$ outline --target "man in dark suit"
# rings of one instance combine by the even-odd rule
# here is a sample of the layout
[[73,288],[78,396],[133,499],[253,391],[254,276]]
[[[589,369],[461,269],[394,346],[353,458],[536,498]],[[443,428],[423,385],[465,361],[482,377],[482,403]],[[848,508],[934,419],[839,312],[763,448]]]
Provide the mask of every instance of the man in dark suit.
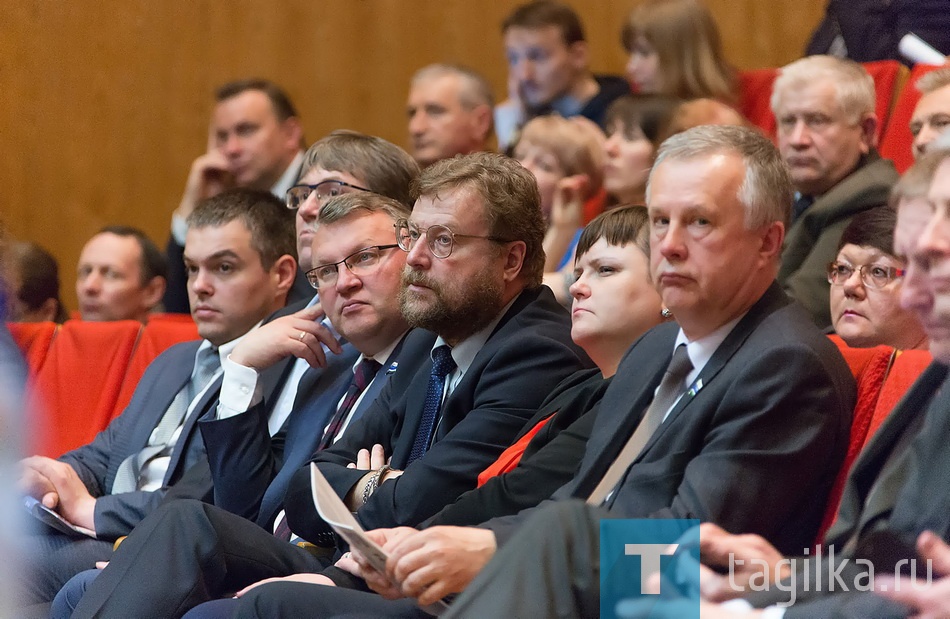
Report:
[[127,409],[89,444],[67,453],[57,460],[36,456],[22,461],[21,489],[74,524],[94,532],[96,538],[72,537],[45,529],[30,537],[29,567],[23,575],[27,583],[25,603],[49,601],[69,576],[109,556],[113,540],[126,533],[160,502],[168,486],[179,480],[183,472],[202,457],[203,447],[193,431],[197,412],[216,399],[220,383],[220,359],[226,356],[249,330],[283,304],[297,268],[293,255],[292,228],[279,201],[265,193],[234,189],[204,203],[191,214],[185,258],[189,273],[189,291],[193,316],[203,340],[176,345],[161,355],[148,367]]
[[[397,293],[403,262],[385,252],[390,269],[367,280],[367,286],[352,286],[340,293],[330,289],[333,298],[348,301],[354,296],[370,297],[371,318],[359,321],[362,313],[326,307],[317,293],[310,301],[291,306],[245,339],[225,362],[221,405],[199,423],[207,447],[214,481],[215,504],[270,529],[282,504],[291,475],[317,450],[339,403],[363,357],[375,358],[387,377],[398,367],[407,372],[414,360],[400,357],[402,336],[409,328],[399,311]],[[367,198],[345,208],[372,213],[391,230],[397,218],[410,212],[409,183],[418,176],[419,167],[405,151],[381,138],[348,131],[337,131],[316,142],[305,154],[302,181],[290,190],[286,203],[296,211],[297,253],[302,264],[311,265],[324,242],[315,242],[320,210],[331,196],[353,193]],[[379,393],[386,380],[373,380],[375,372],[347,422],[360,417]],[[265,401],[257,392],[257,383],[276,370],[282,377],[274,396]],[[347,219],[332,226],[333,231],[350,231]],[[342,422],[326,444],[342,435]],[[339,346],[331,326],[344,338]],[[338,257],[323,251],[321,260]],[[378,200],[376,194],[392,198],[392,202]]]
[[[774,283],[792,189],[777,149],[753,131],[732,127],[702,127],[677,136],[664,143],[652,174],[648,203],[651,219],[651,268],[658,290],[680,325],[663,325],[647,333],[627,354],[603,399],[576,479],[553,495],[555,499],[586,499],[590,505],[555,500],[516,516],[488,521],[481,529],[436,527],[418,533],[399,529],[371,533],[391,554],[386,574],[374,573],[362,560],[360,567],[371,585],[388,595],[409,595],[424,606],[451,592],[465,591],[449,611],[457,616],[549,616],[573,608],[581,616],[598,613],[597,524],[602,516],[625,517],[695,518],[719,523],[731,530],[756,530],[786,547],[812,541],[822,516],[822,504],[847,445],[855,389],[851,374],[836,349]],[[267,605],[267,584],[241,604],[248,613],[290,612],[290,604],[313,600],[303,586],[282,585],[281,605]],[[675,372],[670,357],[682,358],[684,350],[690,362],[670,383],[663,375]],[[535,512],[544,525],[523,524],[515,537],[512,532]],[[370,614],[385,612],[374,603]],[[497,545],[503,549],[491,563]]]
[[[571,343],[568,318],[547,289],[541,287],[543,224],[536,184],[530,174],[515,162],[498,155],[480,153],[437,163],[426,170],[416,184],[417,200],[410,218],[399,223],[395,240],[408,253],[400,299],[403,316],[417,329],[407,337],[404,347],[423,345],[432,355],[414,375],[398,372],[392,376],[374,404],[333,446],[314,456],[328,478],[366,527],[380,523],[415,524],[464,491],[475,487],[478,474],[496,459],[561,379],[591,362]],[[125,540],[75,610],[75,616],[125,616],[134,608],[152,615],[175,616],[199,602],[250,584],[258,579],[320,569],[325,564],[309,552],[286,543],[228,513],[188,500],[165,505]],[[327,525],[315,515],[306,468],[293,479],[285,505],[291,530],[308,541],[327,541]],[[169,556],[167,539],[185,534],[194,539],[207,560],[196,566],[192,548]],[[156,574],[156,557],[162,557],[163,574]]]
[[[728,567],[730,551],[752,569],[734,571],[732,583],[745,583],[754,575],[760,584],[774,584],[777,576],[785,582],[751,594],[745,599],[757,608],[794,603],[783,611],[785,617],[945,617],[947,606],[940,605],[938,593],[945,583],[931,587],[905,582],[898,592],[891,582],[882,593],[915,607],[915,611],[902,604],[894,603],[867,591],[877,576],[900,573],[899,561],[905,561],[904,574],[915,559],[916,576],[925,579],[927,559],[934,558],[933,573],[940,576],[950,571],[940,555],[939,538],[950,539],[950,520],[945,489],[950,465],[946,443],[950,428],[950,383],[947,379],[947,364],[950,360],[950,316],[946,308],[947,294],[946,279],[950,261],[950,151],[939,151],[923,156],[912,169],[913,173],[932,177],[928,201],[912,200],[900,202],[894,249],[909,260],[901,291],[902,305],[914,309],[926,329],[935,361],[922,375],[864,449],[849,476],[836,523],[825,538],[825,555],[785,559],[782,554],[754,537],[729,535],[717,530],[703,531],[703,561]],[[717,602],[746,593],[711,573],[705,573],[707,600]],[[727,609],[708,606],[709,612],[722,617],[734,616]],[[779,612],[778,607],[762,611],[747,610],[741,616]],[[914,541],[927,529],[936,534],[921,537],[915,550]],[[780,560],[793,571],[776,569]],[[840,579],[832,581],[828,576],[834,572]],[[868,565],[875,566],[869,577]]]

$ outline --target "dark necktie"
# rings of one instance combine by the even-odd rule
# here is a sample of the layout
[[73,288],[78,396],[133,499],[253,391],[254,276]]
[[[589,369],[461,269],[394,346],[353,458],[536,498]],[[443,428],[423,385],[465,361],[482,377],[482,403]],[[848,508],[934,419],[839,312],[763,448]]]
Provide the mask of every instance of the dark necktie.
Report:
[[442,402],[446,376],[456,369],[456,364],[451,355],[451,348],[443,344],[432,351],[433,363],[425,399],[423,411],[416,437],[406,466],[420,457],[427,451]]
[[806,195],[800,195],[795,200],[793,204],[792,215],[792,222],[797,221],[800,217],[815,201],[814,197]]
[[376,375],[381,366],[378,362],[370,358],[365,358],[356,368],[351,382],[341,401],[341,404],[330,421],[317,449],[322,451],[332,445],[360,396]]
[[672,406],[685,390],[685,379],[693,368],[685,344],[679,344],[675,351],[653,399],[645,414],[636,429],[606,472],[587,500],[588,504],[599,505],[605,502],[621,481],[627,471],[639,455]]

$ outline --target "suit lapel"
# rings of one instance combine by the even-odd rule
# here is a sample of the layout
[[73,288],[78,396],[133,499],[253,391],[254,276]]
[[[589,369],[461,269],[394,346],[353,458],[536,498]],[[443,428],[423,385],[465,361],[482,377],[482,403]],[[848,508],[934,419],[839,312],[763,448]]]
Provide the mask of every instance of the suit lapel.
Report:
[[762,320],[773,312],[779,307],[788,303],[787,297],[774,281],[766,292],[736,325],[719,346],[693,383],[673,407],[667,417],[650,438],[634,462],[640,461],[645,455],[676,422],[693,401],[701,396],[703,388],[709,385],[740,349]]

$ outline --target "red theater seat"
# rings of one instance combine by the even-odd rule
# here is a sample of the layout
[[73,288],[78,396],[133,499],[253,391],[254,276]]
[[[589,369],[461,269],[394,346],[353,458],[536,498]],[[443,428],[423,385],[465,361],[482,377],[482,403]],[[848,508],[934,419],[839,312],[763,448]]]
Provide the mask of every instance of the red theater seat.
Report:
[[42,322],[38,323],[7,323],[8,328],[14,340],[22,351],[32,377],[36,376],[46,359],[48,351],[55,336],[58,325],[52,322]]

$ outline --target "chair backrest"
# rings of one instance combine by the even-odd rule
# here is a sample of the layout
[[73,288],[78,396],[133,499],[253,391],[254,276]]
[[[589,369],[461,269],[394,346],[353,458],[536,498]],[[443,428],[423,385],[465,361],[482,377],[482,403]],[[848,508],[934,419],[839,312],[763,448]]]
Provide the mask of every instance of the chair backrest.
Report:
[[27,363],[29,371],[31,377],[35,377],[41,368],[45,361],[50,347],[56,334],[58,324],[51,322],[41,322],[37,323],[6,323],[11,335],[21,350]]
[[56,457],[69,450],[89,442],[111,420],[117,398],[137,339],[143,326],[135,321],[91,322],[68,320],[61,327],[35,380],[35,392],[40,400],[33,407],[38,420],[34,432],[32,453]]
[[932,361],[932,355],[927,350],[909,350],[898,352],[885,380],[873,413],[871,417],[867,433],[865,437],[865,444],[869,441],[876,431],[916,380]]
[[912,150],[913,138],[909,127],[914,109],[921,96],[915,86],[918,79],[924,75],[940,67],[931,65],[916,65],[911,72],[909,78],[903,86],[896,102],[889,122],[885,130],[880,143],[880,152],[882,156],[893,161],[898,171],[902,173],[911,166],[914,160]]
[[778,74],[778,68],[766,68],[753,70],[739,71],[738,77],[739,87],[739,112],[755,126],[762,130],[764,134],[770,138],[774,139],[776,135],[776,122],[770,106],[770,101],[773,84]]
[[889,122],[892,110],[909,73],[908,69],[898,61],[892,60],[883,60],[863,63],[861,64],[874,80],[876,102],[875,109],[878,122],[876,137],[879,142]]
[[879,346],[872,348],[850,348],[836,335],[828,336],[838,347],[849,366],[855,378],[857,389],[857,396],[852,421],[847,452],[833,484],[817,538],[820,542],[835,519],[847,476],[852,465],[865,444],[874,412],[876,408],[890,367],[896,354],[893,348],[885,346]]
[[197,327],[189,315],[177,314],[170,314],[164,316],[175,316],[175,319],[164,319],[157,320],[151,318],[142,331],[128,366],[113,412],[113,417],[117,416],[123,411],[130,401],[139,381],[150,363],[165,350],[175,344],[199,338]]

